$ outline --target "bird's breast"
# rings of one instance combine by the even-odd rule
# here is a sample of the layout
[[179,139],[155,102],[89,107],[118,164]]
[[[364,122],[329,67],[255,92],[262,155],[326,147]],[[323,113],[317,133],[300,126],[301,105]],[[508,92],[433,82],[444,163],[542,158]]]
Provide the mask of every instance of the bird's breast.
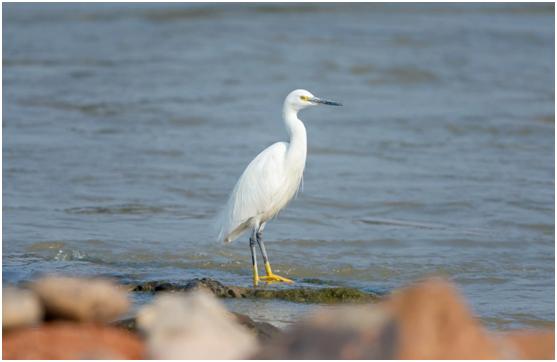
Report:
[[299,163],[297,164],[284,165],[286,166],[283,172],[284,178],[281,187],[279,187],[273,198],[272,202],[267,209],[263,218],[267,220],[275,216],[280,210],[284,208],[295,195],[299,188],[302,179],[305,163]]

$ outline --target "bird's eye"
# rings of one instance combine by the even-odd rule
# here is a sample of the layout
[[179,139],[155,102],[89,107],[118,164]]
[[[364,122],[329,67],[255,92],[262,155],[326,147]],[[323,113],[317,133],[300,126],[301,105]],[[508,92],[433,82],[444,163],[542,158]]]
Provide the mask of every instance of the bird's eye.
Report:
[[300,96],[300,99],[304,101],[306,101],[310,98],[307,96]]

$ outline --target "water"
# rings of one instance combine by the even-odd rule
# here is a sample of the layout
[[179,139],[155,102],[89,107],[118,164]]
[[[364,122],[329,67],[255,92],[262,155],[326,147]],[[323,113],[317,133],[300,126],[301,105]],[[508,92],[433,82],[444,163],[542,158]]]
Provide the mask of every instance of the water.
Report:
[[[322,97],[343,101],[344,108],[322,107],[301,114],[308,129],[309,152],[303,192],[265,231],[270,255],[275,270],[298,281],[308,278],[385,293],[427,275],[443,275],[455,282],[483,320],[493,329],[549,326],[554,320],[555,251],[554,244],[554,5],[494,4],[243,5],[201,4],[3,4],[3,282],[15,283],[51,272],[79,275],[106,275],[126,280],[168,279],[177,281],[209,275],[230,284],[249,285],[251,278],[247,236],[228,246],[215,244],[211,221],[246,165],[262,148],[287,137],[280,117],[282,100],[290,90],[303,87]],[[231,308],[286,325],[313,307],[272,301],[229,301]]]

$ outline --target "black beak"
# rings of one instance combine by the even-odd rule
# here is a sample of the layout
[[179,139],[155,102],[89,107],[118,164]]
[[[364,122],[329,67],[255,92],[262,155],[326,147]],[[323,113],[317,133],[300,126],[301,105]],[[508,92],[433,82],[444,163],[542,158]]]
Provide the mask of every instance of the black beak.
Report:
[[338,102],[329,100],[322,99],[315,97],[309,99],[310,102],[318,104],[321,104],[333,106],[342,106],[342,104]]

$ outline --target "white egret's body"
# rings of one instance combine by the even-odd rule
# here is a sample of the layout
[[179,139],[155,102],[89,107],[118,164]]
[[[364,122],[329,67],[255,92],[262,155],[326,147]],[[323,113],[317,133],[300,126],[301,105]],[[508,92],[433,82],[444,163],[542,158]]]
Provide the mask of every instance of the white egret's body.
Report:
[[223,215],[224,219],[222,224],[219,238],[225,242],[231,242],[247,230],[262,225],[275,216],[295,195],[301,182],[306,160],[307,148],[307,141],[305,125],[297,118],[297,113],[285,109],[283,112],[287,129],[290,135],[290,142],[278,142],[268,147],[250,162],[238,181],[231,195]]
[[[295,195],[301,183],[305,166],[307,151],[307,142],[306,129],[302,121],[298,117],[298,113],[301,109],[314,105],[320,104],[341,105],[334,102],[321,100],[313,96],[310,92],[303,90],[295,90],[288,95],[283,106],[283,118],[290,137],[290,142],[278,142],[268,147],[249,163],[232,192],[225,209],[221,212],[219,241],[231,242],[249,229],[253,230],[252,243],[257,239],[261,249],[266,266],[268,277],[272,274],[260,236],[266,222],[278,214]],[[252,258],[254,265],[254,285],[258,280],[254,250],[252,244]],[[275,276],[281,280],[270,279],[267,281],[290,281],[286,278]]]

